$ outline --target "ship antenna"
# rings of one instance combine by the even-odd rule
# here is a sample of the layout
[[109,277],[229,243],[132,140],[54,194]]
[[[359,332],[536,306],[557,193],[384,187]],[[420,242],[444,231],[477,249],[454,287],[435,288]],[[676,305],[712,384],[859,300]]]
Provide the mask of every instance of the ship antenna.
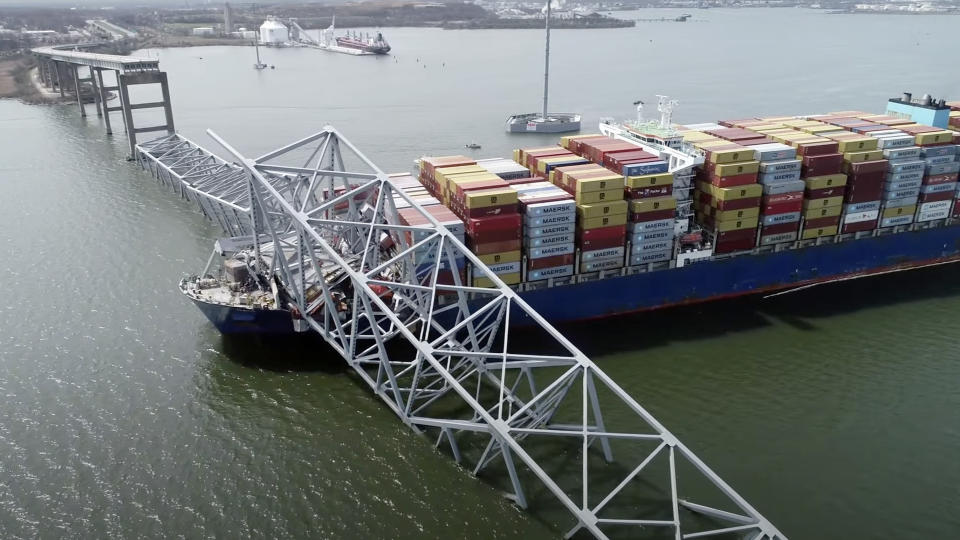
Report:
[[545,53],[544,85],[543,106],[543,118],[545,121],[548,116],[548,90],[549,68],[550,35],[550,24],[551,6],[552,0],[547,0],[546,10],[545,27],[546,38]]
[[642,100],[638,100],[632,103],[636,106],[637,116],[637,124],[641,124],[643,121],[643,111],[644,103]]

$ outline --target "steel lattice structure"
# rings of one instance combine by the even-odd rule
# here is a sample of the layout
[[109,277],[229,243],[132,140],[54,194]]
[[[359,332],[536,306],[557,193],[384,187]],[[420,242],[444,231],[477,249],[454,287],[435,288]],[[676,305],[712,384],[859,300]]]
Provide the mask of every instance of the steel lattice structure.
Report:
[[[315,134],[256,159],[248,159],[215,134],[209,133],[237,162],[229,164],[180,136],[169,137],[141,146],[141,161],[222,225],[250,234],[262,274],[270,276],[290,296],[304,322],[336,350],[383,401],[413,430],[433,434],[458,462],[494,479],[503,478],[518,506],[555,500],[576,520],[568,536],[584,530],[602,539],[627,527],[654,529],[678,539],[734,535],[755,539],[787,538],[627,393],[499,279],[449,231],[393,184],[392,180],[330,126]],[[471,265],[474,277],[487,277],[492,287],[470,286],[458,268]],[[423,224],[401,225],[397,207],[413,208]],[[279,161],[304,150],[313,166],[286,165]],[[710,500],[694,502],[679,481],[697,484],[690,493]],[[361,173],[344,163],[344,152],[360,165]],[[628,463],[615,465],[614,449]]]

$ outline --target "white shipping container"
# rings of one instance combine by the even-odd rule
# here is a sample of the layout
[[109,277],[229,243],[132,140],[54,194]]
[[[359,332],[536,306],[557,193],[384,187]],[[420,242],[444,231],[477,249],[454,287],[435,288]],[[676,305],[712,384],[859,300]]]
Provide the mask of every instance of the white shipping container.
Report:
[[627,227],[628,231],[635,234],[641,232],[645,232],[661,230],[673,230],[675,220],[671,217],[666,219],[643,222],[628,222]]
[[770,245],[780,243],[797,241],[798,235],[798,231],[761,236],[760,245]]
[[876,221],[879,216],[879,210],[874,210],[870,211],[845,214],[843,218],[843,224],[849,224],[870,221]]
[[665,241],[663,240],[658,240],[637,244],[633,244],[630,253],[634,255],[639,253],[668,250],[672,250],[673,246],[673,239]]
[[528,252],[528,258],[534,259],[535,258],[543,258],[574,253],[575,249],[573,244],[565,244],[563,245],[542,247],[529,249]]
[[949,215],[949,210],[936,210],[932,211],[926,212],[921,211],[918,216],[916,220],[918,222],[923,222],[947,218]]
[[523,232],[524,236],[529,238],[543,236],[547,236],[563,234],[575,232],[575,223],[566,223],[566,224],[543,226],[545,227],[527,228],[525,227]]
[[798,159],[788,159],[784,160],[770,161],[760,163],[760,173],[779,173],[788,172],[796,170],[799,171],[802,167],[802,162]]
[[897,198],[886,200],[883,204],[884,208],[888,208],[908,206],[914,205],[918,202],[919,195],[915,196],[901,198]]
[[542,269],[530,270],[527,275],[527,281],[532,281],[545,280],[550,278],[554,278],[570,276],[574,273],[574,266],[572,265],[566,265]]
[[919,147],[909,146],[909,147],[890,149],[884,149],[883,154],[886,159],[893,160],[901,160],[918,158],[921,154],[921,150]]
[[913,222],[913,215],[906,215],[904,216],[900,216],[882,219],[880,226],[883,227],[890,227],[894,226],[905,225]]
[[592,272],[623,267],[623,260],[621,256],[616,258],[604,259],[595,259],[590,261],[582,262],[580,266],[580,272]]
[[576,210],[576,203],[571,199],[566,201],[561,201],[538,203],[527,205],[525,211],[525,215],[533,217],[536,216],[542,216],[564,214],[569,214],[575,216]]
[[923,203],[919,205],[919,210],[921,213],[928,212],[943,210],[949,210],[952,204],[952,201],[936,201],[932,202]]
[[624,256],[625,247],[619,245],[618,247],[601,249],[597,250],[583,251],[581,253],[581,261],[598,259],[621,258]]
[[537,228],[552,225],[556,225],[568,223],[575,223],[576,217],[576,213],[561,213],[563,214],[551,215],[545,215],[534,217],[528,217],[527,226],[533,228]]
[[632,254],[630,258],[630,266],[659,262],[668,261],[673,257],[672,249],[658,252],[645,252],[637,254]]
[[521,271],[521,263],[518,261],[514,262],[489,265],[488,266],[492,273],[497,274],[503,274],[516,273]]
[[551,235],[547,236],[527,237],[523,239],[523,246],[530,248],[535,248],[565,244],[572,244],[575,240],[575,233],[564,233],[566,234]]

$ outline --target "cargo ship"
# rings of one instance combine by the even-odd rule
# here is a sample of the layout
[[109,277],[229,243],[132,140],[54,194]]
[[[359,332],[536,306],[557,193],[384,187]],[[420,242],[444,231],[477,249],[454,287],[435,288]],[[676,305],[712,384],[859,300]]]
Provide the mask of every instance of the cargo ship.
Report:
[[[603,317],[729,297],[796,288],[960,261],[960,103],[907,95],[889,100],[884,114],[848,110],[822,114],[738,119],[678,126],[671,121],[675,102],[660,96],[660,121],[601,122],[599,134],[562,137],[558,146],[516,149],[512,158],[474,159],[463,156],[422,157],[413,174],[394,175],[393,184],[451,230],[501,279],[551,323]],[[265,309],[251,310],[249,306],[203,311],[222,332],[294,332],[296,317],[280,299]],[[470,266],[442,269],[437,278],[451,282],[454,275],[476,287],[490,286],[488,278],[474,278]],[[216,288],[233,287],[222,275],[191,278]],[[397,203],[398,222],[408,226],[416,212]],[[424,259],[423,271],[434,266]]]
[[389,53],[391,47],[383,37],[382,32],[377,32],[372,38],[369,33],[364,36],[358,33],[354,32],[341,37],[336,37],[336,44],[341,47],[345,48],[358,50],[366,53],[382,55]]

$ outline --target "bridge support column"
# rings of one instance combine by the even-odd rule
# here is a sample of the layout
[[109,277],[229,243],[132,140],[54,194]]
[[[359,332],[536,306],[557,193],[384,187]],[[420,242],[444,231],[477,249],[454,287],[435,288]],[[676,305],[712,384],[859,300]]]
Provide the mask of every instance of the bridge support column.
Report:
[[96,84],[102,110],[107,135],[112,135],[112,130],[110,120],[110,115],[111,109],[108,104],[108,92],[104,85],[102,70],[96,67],[93,79],[94,78],[96,80]]
[[101,95],[95,73],[95,67],[88,67],[89,75],[88,79],[91,85],[94,99],[95,110],[98,117],[102,117],[103,115]]
[[54,64],[56,79],[56,85],[58,88],[61,97],[65,97],[65,92],[63,87],[60,62],[54,60]]
[[78,105],[82,118],[87,116],[84,105],[82,100],[81,83],[79,75],[79,67],[75,64],[71,64],[72,71],[72,75],[74,82],[74,87]]
[[38,57],[37,70],[38,77],[41,83],[45,86],[49,86],[47,79],[46,61],[42,57]]
[[[165,131],[169,134],[175,133],[174,123],[167,76],[166,72],[156,71],[144,71],[118,74],[118,82],[124,119],[126,125],[131,158],[136,155],[137,134],[161,131]],[[131,85],[159,84],[162,96],[162,101],[131,104],[128,90]],[[134,125],[133,111],[140,109],[160,108],[164,108],[165,124],[139,128]]]

